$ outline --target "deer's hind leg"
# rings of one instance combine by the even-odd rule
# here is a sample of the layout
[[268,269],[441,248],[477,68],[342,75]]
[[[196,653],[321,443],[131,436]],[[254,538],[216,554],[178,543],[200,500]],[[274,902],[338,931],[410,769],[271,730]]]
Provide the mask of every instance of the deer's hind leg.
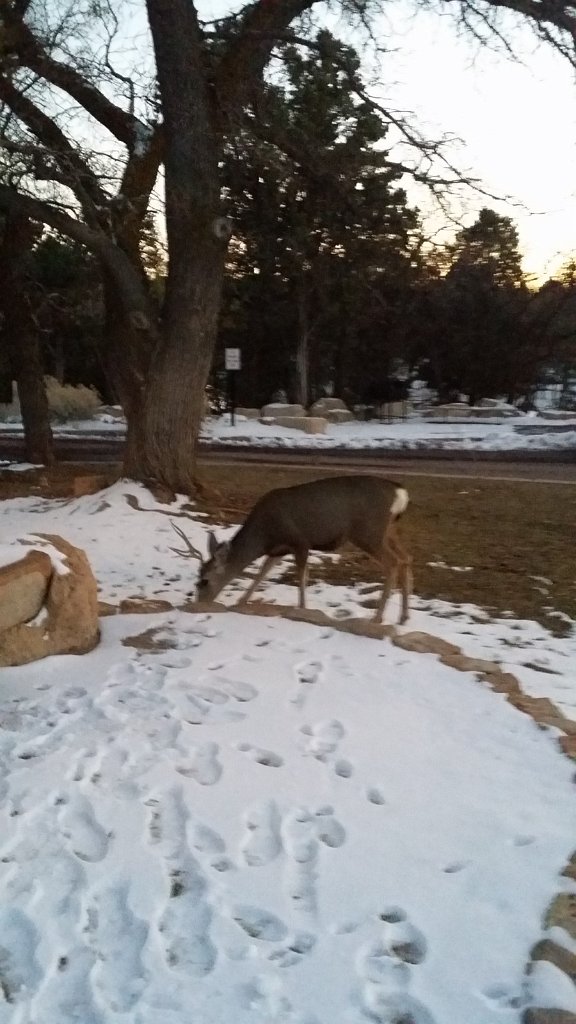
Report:
[[397,522],[392,522],[388,527],[386,533],[385,542],[387,542],[388,548],[393,550],[397,561],[397,565],[401,582],[401,590],[402,598],[401,613],[398,624],[402,624],[408,620],[409,616],[409,603],[413,588],[412,558],[400,540],[398,533]]
[[385,571],[381,595],[374,616],[374,622],[382,622],[385,608],[391,593],[396,588],[399,575],[401,580],[402,602],[399,623],[402,624],[407,621],[409,614],[409,600],[412,588],[411,557],[401,543],[397,535],[394,524],[389,524],[386,529],[382,543],[378,551],[367,551]]
[[306,589],[308,578],[308,550],[300,550],[294,552],[298,580],[299,596],[299,608],[306,609]]

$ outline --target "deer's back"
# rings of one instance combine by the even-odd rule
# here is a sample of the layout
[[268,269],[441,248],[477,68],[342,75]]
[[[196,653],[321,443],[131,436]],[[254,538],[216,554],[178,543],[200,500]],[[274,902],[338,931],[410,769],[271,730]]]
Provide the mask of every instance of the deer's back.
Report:
[[263,540],[267,553],[272,554],[299,549],[334,550],[347,540],[364,548],[377,548],[381,544],[385,528],[389,520],[391,508],[400,485],[380,477],[360,475],[328,478],[300,485],[270,491],[256,504],[243,529],[256,530]]

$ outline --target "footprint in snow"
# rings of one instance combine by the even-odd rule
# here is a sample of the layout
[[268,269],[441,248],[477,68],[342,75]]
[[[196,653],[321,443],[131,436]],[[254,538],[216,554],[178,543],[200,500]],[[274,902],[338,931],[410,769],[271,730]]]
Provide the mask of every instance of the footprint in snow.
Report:
[[313,725],[304,724],[300,730],[303,736],[302,747],[305,754],[312,756],[321,761],[326,762],[331,754],[335,752],[345,734],[344,726],[337,720],[333,719],[319,722]]
[[528,834],[519,834],[513,838],[512,842],[514,846],[519,847],[523,847],[531,845],[536,841],[536,836]]
[[167,965],[172,969],[201,978],[213,970],[218,952],[210,938],[212,911],[206,899],[208,883],[199,863],[193,855],[187,843],[187,828],[188,812],[183,800],[181,787],[174,787],[151,797],[145,802],[152,812],[149,827],[150,840],[157,845],[165,864],[168,884],[167,903],[158,921],[157,928]]
[[447,874],[456,874],[461,872],[468,866],[469,862],[467,861],[456,861],[448,864],[443,868],[443,872]]
[[250,866],[262,866],[274,860],[282,850],[282,844],[280,834],[280,817],[275,802],[271,801],[252,807],[244,814],[245,834],[241,844],[241,852],[244,860]]
[[359,1002],[366,1016],[383,1024],[436,1024],[434,1017],[423,1003],[411,996],[406,989],[410,988],[412,967],[421,963],[426,955],[426,941],[424,935],[409,921],[403,908],[396,906],[388,906],[377,915],[381,923],[380,934],[376,939],[361,946],[356,956],[356,972],[360,980],[360,990],[352,996],[355,1002]]
[[140,997],[145,986],[146,974],[142,961],[142,953],[148,936],[148,925],[133,914],[128,905],[127,885],[109,886],[93,895],[87,909],[87,921],[84,931],[87,943],[94,951],[97,957],[92,976],[95,988],[110,1011],[117,1013],[127,1013]]
[[369,787],[366,791],[366,797],[368,801],[372,804],[377,806],[381,806],[385,804],[386,800],[384,795],[381,790],[377,787]]
[[366,982],[361,997],[363,1011],[368,1018],[380,1024],[437,1024],[436,1020],[423,1003],[405,992],[393,992],[383,985]]
[[304,807],[294,807],[284,817],[281,828],[284,850],[287,856],[284,868],[284,889],[294,908],[308,914],[315,914],[317,909],[316,878],[316,865],[318,858],[317,818]]
[[496,984],[489,986],[480,993],[487,1003],[495,1005],[499,1009],[521,1009],[527,1002],[526,993],[523,994],[511,985],[501,984]]
[[71,851],[82,861],[95,862],[102,860],[108,853],[110,837],[96,819],[92,805],[88,799],[78,794],[74,794],[70,799],[57,796],[54,802],[62,806],[58,816],[60,831]]
[[296,679],[299,684],[308,685],[313,685],[320,681],[323,673],[323,664],[319,661],[312,661],[308,662],[303,662],[295,666],[294,670]]
[[284,922],[273,914],[257,907],[246,905],[238,905],[233,908],[231,913],[233,919],[244,931],[251,938],[269,942],[276,942],[285,938],[288,933],[288,929]]
[[219,749],[218,745],[212,741],[197,746],[191,751],[191,755],[188,761],[179,763],[176,767],[176,771],[181,775],[187,778],[191,778],[201,785],[206,786],[214,785],[220,780],[223,769],[218,759]]
[[36,951],[40,938],[34,926],[23,911],[15,907],[0,908],[0,1002],[14,1004],[30,997],[37,987],[41,977],[41,972],[36,959]]
[[409,921],[405,912],[401,907],[392,906],[384,909],[379,913],[379,920],[383,922],[382,939],[388,955],[392,955],[405,963],[414,965],[419,964],[425,959],[427,952],[427,944],[424,934]]
[[346,830],[337,819],[333,817],[333,809],[331,808],[317,810],[315,815],[316,825],[316,833],[319,841],[329,848],[339,848],[346,842]]
[[217,682],[225,691],[233,699],[238,702],[243,703],[249,702],[258,697],[258,690],[252,684],[222,676],[217,678]]
[[64,953],[60,953],[52,965],[37,996],[33,999],[31,1019],[48,1024],[70,1020],[75,1020],[84,1024],[103,1024],[102,1017],[94,1004],[93,993],[90,975],[95,963],[95,954],[85,946],[76,946]]
[[284,766],[284,761],[281,756],[271,751],[257,747],[254,747],[246,743],[241,743],[236,746],[239,751],[247,754],[256,763],[264,766],[277,768]]
[[338,759],[334,764],[334,772],[339,778],[348,779],[352,777],[354,773],[354,768],[352,763],[346,759]]
[[317,937],[313,933],[303,931],[289,935],[283,945],[271,952],[268,958],[269,961],[282,968],[286,968],[297,965],[314,947],[317,941]]

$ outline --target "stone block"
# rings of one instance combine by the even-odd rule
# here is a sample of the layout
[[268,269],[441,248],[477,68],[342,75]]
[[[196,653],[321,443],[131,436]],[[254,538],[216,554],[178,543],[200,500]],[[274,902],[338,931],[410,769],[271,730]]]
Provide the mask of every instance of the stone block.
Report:
[[550,1008],[529,1008],[524,1013],[522,1017],[522,1024],[576,1024],[576,1015],[568,1011]]
[[302,405],[297,404],[275,403],[270,403],[261,409],[260,415],[265,418],[272,417],[306,417],[306,411]]
[[461,652],[459,647],[439,637],[423,632],[417,631],[396,635],[392,640],[393,644],[402,649],[418,653],[427,653],[442,656],[459,655]]
[[260,410],[256,408],[239,407],[235,409],[235,413],[239,416],[242,416],[247,419],[251,419],[255,420],[259,419],[260,415]]
[[110,481],[104,474],[91,474],[74,477],[73,484],[73,495],[77,497],[94,494],[103,489],[109,486]]
[[354,421],[355,417],[350,411],[343,409],[335,409],[333,410],[327,410],[321,414],[329,423],[339,424]]
[[310,415],[317,416],[325,416],[330,412],[334,412],[339,411],[348,412],[348,409],[343,400],[336,398],[328,397],[324,397],[319,399],[310,407],[309,411]]
[[14,562],[0,568],[0,633],[13,627],[31,620],[39,613],[45,601],[53,569],[51,559],[46,552],[36,550],[28,551],[23,557],[20,545],[14,544]]
[[549,939],[542,939],[533,948],[531,952],[531,959],[534,961],[540,961],[544,960],[551,963],[574,981],[576,981],[576,954],[557,944]]
[[327,420],[319,417],[309,417],[305,416],[287,416],[261,417],[261,422],[270,425],[276,425],[300,430],[312,434],[322,434],[326,432]]
[[13,666],[29,663],[53,654],[83,654],[93,649],[99,641],[98,605],[97,586],[85,553],[59,536],[39,533],[38,538],[45,540],[63,556],[67,570],[65,574],[52,570],[43,608],[45,612],[39,622],[31,621],[14,625],[0,633],[0,666]]

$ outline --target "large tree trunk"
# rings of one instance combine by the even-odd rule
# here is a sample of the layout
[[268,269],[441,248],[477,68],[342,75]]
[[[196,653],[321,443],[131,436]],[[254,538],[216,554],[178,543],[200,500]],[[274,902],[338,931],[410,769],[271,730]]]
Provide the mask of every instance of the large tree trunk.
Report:
[[[127,430],[123,459],[123,472],[130,478],[142,480],[146,478],[143,404],[151,354],[157,341],[157,316],[151,301],[145,278],[140,267],[134,268],[137,277],[141,277],[140,314],[136,314],[134,301],[128,305],[125,289],[128,285],[121,274],[112,275],[106,265],[102,265],[105,317],[102,344],[104,367],[109,384],[126,417]],[[131,281],[132,298],[135,292]]]
[[0,300],[4,316],[4,339],[13,373],[16,380],[23,423],[27,459],[32,463],[50,464],[54,461],[53,442],[47,397],[44,382],[44,371],[38,335],[27,293],[25,262],[38,233],[38,228],[27,217],[10,213],[6,218],[0,255]]
[[296,369],[297,391],[297,401],[307,410],[309,399],[309,321],[306,288],[306,283],[303,277],[299,276],[296,284],[297,329]]
[[148,15],[154,45],[165,130],[166,224],[170,260],[160,338],[152,356],[144,398],[144,453],[146,476],[158,480],[173,491],[189,492],[195,488],[195,467],[198,432],[204,406],[204,394],[215,346],[222,293],[225,253],[231,232],[227,220],[221,216],[219,166],[222,145],[218,123],[218,113],[208,81],[204,43],[193,4],[188,0],[147,0]]
[[189,280],[186,291],[177,307],[183,309],[180,317],[167,319],[161,332],[160,341],[152,359],[145,392],[143,429],[145,477],[157,480],[175,492],[192,493],[196,488],[195,470],[198,437],[205,404],[205,391],[216,341],[222,288],[223,258],[219,253],[217,259],[195,260],[195,265],[189,268]]

